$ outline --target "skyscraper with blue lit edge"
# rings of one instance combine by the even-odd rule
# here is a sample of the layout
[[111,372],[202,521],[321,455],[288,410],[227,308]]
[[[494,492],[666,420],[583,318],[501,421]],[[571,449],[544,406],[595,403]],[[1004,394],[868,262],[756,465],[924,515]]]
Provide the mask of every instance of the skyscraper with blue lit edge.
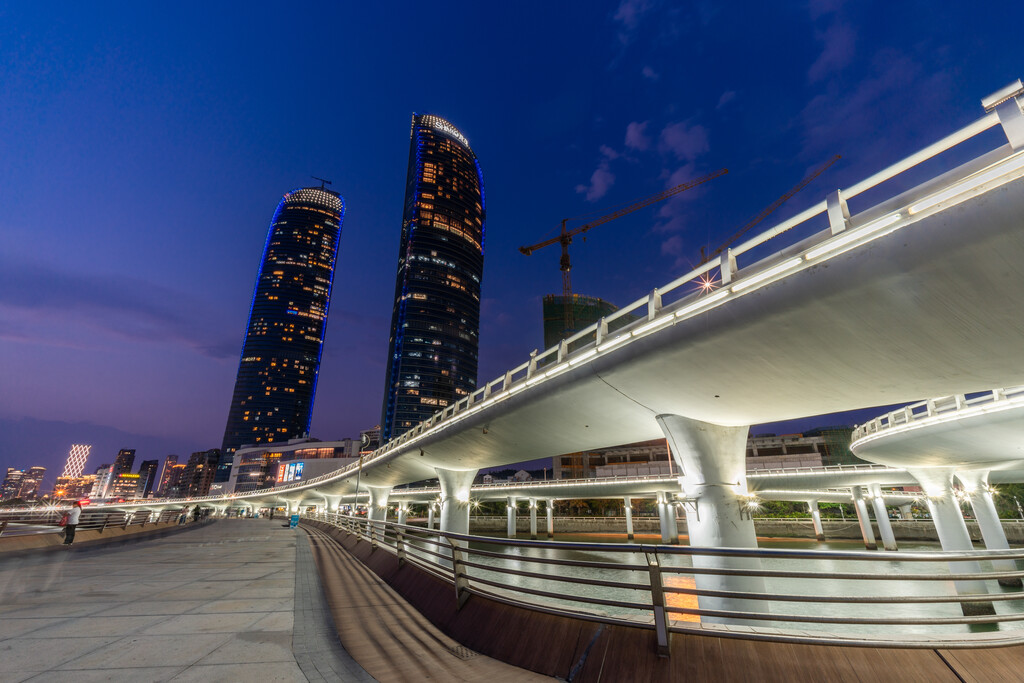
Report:
[[401,236],[381,424],[383,441],[396,437],[476,389],[479,337],[480,290],[482,276],[486,210],[482,173],[476,157],[464,135],[453,124],[435,115],[413,115]]
[[270,226],[252,301],[249,319],[222,447],[226,456],[243,445],[281,441],[308,435],[325,333],[332,285],[345,207],[341,196],[322,187],[294,189],[283,196]]

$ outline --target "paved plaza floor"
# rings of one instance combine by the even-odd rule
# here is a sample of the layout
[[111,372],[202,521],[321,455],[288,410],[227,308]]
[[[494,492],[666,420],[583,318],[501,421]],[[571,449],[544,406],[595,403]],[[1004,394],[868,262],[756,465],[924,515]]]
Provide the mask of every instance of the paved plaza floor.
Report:
[[0,559],[0,682],[13,683],[24,681],[269,681],[373,680],[349,657],[334,634],[304,532],[283,527],[279,520],[223,520],[163,538],[114,547],[85,548]]

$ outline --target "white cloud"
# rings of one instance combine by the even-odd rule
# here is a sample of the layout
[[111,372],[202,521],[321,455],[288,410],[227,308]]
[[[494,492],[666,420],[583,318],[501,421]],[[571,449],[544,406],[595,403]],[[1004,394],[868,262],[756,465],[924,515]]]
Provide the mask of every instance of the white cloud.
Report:
[[822,52],[817,59],[808,70],[808,80],[812,83],[818,82],[833,73],[839,72],[853,61],[855,50],[856,35],[852,27],[846,24],[836,23],[816,35],[817,40],[823,44]]
[[649,80],[654,81],[659,80],[660,76],[659,74],[655,72],[653,68],[649,66],[644,66],[641,73],[643,77]]
[[647,121],[641,123],[637,122],[632,122],[628,124],[625,137],[625,146],[629,149],[641,151],[647,150],[650,146],[651,141],[646,134]]
[[599,149],[602,155],[609,159],[616,159],[620,157],[620,153],[606,145],[601,145]]
[[683,251],[683,240],[681,236],[677,234],[670,237],[661,243],[661,255],[672,256],[679,257]]
[[613,17],[615,21],[621,24],[621,29],[618,38],[623,45],[631,43],[642,18],[655,4],[650,0],[622,0]]
[[589,185],[580,184],[575,187],[577,193],[585,194],[586,200],[592,202],[596,201],[605,195],[615,182],[615,176],[610,171],[608,159],[603,159],[591,176]]
[[720,110],[725,106],[735,100],[737,95],[736,91],[729,90],[722,93],[716,106],[716,109]]
[[659,148],[662,152],[674,154],[678,159],[691,162],[709,150],[708,135],[706,129],[700,125],[688,127],[685,122],[679,122],[665,127],[661,132],[659,144]]

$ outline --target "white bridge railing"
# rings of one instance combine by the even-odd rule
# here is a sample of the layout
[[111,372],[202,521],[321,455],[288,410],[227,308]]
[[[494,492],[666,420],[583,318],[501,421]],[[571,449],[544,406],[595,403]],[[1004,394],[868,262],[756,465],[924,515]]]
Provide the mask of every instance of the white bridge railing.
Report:
[[969,412],[976,412],[987,407],[997,407],[1010,401],[1016,404],[1024,405],[1024,385],[1007,388],[999,388],[988,391],[940,397],[918,402],[876,418],[858,427],[852,434],[853,442],[894,429],[920,423],[925,420],[939,421],[946,418],[955,419],[962,417]]

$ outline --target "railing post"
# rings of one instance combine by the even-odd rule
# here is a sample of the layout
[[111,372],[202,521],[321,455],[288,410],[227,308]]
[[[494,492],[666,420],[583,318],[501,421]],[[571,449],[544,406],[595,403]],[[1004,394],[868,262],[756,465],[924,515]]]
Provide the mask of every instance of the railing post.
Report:
[[469,598],[468,585],[468,578],[463,571],[463,551],[458,541],[450,538],[447,538],[452,550],[452,567],[457,603],[457,610],[461,608]]
[[1007,139],[1014,151],[1018,151],[1024,147],[1024,113],[1022,113],[1020,105],[1015,96],[996,106],[995,110]]
[[662,301],[661,296],[657,288],[653,289],[648,296],[648,309],[647,318],[649,321],[654,319],[660,311],[662,307]]
[[406,562],[406,557],[404,533],[402,529],[396,527],[396,551],[399,568]]
[[664,594],[661,577],[660,564],[656,552],[644,552],[648,563],[651,596],[657,639],[657,654],[664,657],[668,657],[670,653],[669,644],[669,636]]
[[8,521],[3,521],[0,525],[0,536],[2,536],[4,532],[8,525]]
[[842,195],[841,190],[837,190],[826,197],[827,214],[829,221],[831,234],[836,235],[848,228],[850,223],[850,212],[846,202]]
[[726,285],[732,281],[732,277],[738,268],[735,256],[732,254],[732,250],[727,248],[721,255],[719,264],[720,272],[720,277],[722,285]]

